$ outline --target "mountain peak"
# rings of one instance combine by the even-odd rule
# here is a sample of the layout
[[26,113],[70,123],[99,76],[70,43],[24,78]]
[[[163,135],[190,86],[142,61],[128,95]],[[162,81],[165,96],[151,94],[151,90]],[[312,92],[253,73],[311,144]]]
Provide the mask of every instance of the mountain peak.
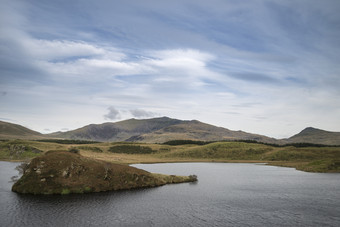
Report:
[[317,131],[321,130],[313,127],[307,127],[300,132],[316,131]]
[[287,139],[286,142],[291,143],[312,143],[317,144],[336,145],[340,145],[340,132],[332,132],[319,129],[311,127],[307,127],[299,133]]
[[328,132],[317,128],[312,127],[308,127],[304,129],[297,135],[306,135],[325,132]]

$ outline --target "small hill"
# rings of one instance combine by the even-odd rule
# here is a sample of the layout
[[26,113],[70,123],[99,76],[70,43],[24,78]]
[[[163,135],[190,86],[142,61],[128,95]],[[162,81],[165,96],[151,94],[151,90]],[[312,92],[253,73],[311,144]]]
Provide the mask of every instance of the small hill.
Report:
[[20,125],[15,124],[6,122],[0,121],[0,139],[35,139],[44,138],[44,135],[40,133],[29,129]]
[[335,145],[340,145],[340,132],[332,132],[319,129],[311,127],[307,127],[307,128],[303,130],[299,133],[289,138],[284,140],[287,143],[310,143],[314,144]]
[[94,192],[140,188],[161,186],[166,184],[173,183],[192,182],[198,179],[194,176],[184,177],[171,175],[153,174],[146,171],[125,165],[115,164],[84,157],[78,154],[65,151],[49,151],[46,154],[33,159],[28,166],[24,167],[23,172],[23,176],[12,186],[12,191],[20,193],[37,194],[62,194],[77,193]]

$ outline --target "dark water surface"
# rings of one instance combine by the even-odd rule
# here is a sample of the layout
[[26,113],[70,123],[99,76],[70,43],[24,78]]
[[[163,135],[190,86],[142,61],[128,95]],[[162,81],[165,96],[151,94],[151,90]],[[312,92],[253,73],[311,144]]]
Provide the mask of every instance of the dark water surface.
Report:
[[19,163],[0,162],[0,226],[7,226],[340,226],[340,174],[326,174],[301,172],[290,168],[285,168],[251,164],[201,163],[190,163],[133,165],[151,172],[184,175],[197,174],[199,181],[195,183],[188,183],[173,185],[168,185],[156,188],[127,191],[61,196],[42,196],[20,195],[10,191],[12,183],[9,183],[11,176],[17,175],[15,168]]

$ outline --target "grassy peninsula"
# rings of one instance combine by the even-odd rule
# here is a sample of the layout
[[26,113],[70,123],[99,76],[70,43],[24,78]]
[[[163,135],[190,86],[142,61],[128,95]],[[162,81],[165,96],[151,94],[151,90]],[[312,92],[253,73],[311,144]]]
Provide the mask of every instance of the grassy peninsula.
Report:
[[95,192],[115,190],[129,189],[159,186],[172,183],[192,182],[197,180],[195,176],[177,176],[171,175],[153,174],[146,171],[125,165],[107,162],[84,157],[82,155],[68,151],[50,151],[45,154],[35,158],[23,169],[23,176],[13,185],[12,190],[19,193],[40,194],[58,194],[81,193]]

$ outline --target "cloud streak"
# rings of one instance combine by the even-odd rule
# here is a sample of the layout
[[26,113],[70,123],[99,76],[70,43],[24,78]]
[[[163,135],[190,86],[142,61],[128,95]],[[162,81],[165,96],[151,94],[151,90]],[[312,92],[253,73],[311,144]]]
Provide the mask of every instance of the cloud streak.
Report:
[[133,117],[140,118],[148,118],[157,116],[159,114],[152,112],[141,109],[132,109],[134,110],[130,110],[130,114],[131,113]]

